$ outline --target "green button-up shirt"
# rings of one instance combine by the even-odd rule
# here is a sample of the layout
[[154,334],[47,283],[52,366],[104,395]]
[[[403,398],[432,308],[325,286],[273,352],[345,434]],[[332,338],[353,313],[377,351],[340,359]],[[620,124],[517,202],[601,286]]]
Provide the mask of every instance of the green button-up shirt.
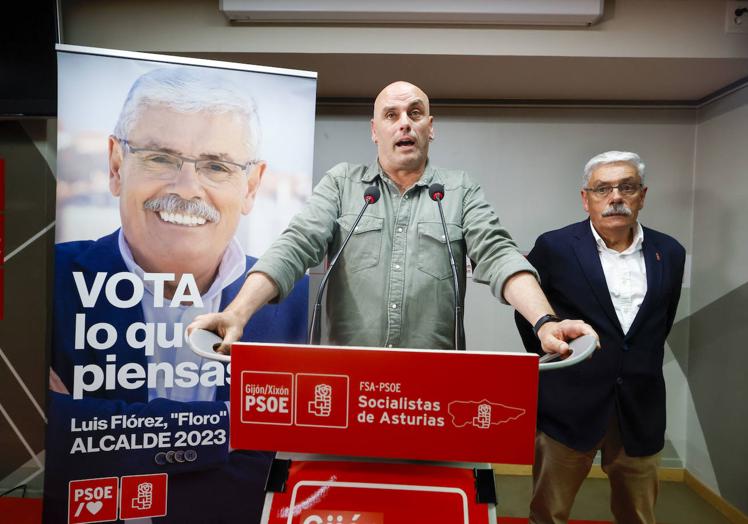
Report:
[[368,207],[330,277],[326,303],[331,343],[341,345],[442,349],[453,349],[454,320],[451,270],[446,243],[437,205],[428,195],[428,186],[437,181],[445,186],[445,196],[442,203],[452,248],[460,277],[461,290],[465,290],[466,256],[473,260],[473,280],[489,285],[493,294],[503,302],[502,291],[506,279],[518,272],[527,271],[538,275],[519,250],[485,198],[481,188],[462,171],[439,169],[428,165],[421,179],[402,194],[376,162],[370,166],[339,164],[330,170],[316,187],[307,206],[293,218],[289,226],[254,266],[252,272],[265,272],[276,284],[283,299],[306,270],[319,264],[327,253],[337,253],[364,203],[364,192],[368,185],[377,185],[381,192],[380,201]]

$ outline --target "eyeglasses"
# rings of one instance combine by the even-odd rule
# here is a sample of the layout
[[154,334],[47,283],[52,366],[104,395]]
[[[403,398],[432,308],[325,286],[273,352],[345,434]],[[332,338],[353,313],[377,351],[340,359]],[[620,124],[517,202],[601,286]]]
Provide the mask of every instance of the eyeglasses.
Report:
[[628,183],[622,183],[617,185],[601,185],[594,188],[582,188],[586,191],[599,198],[603,198],[609,196],[615,188],[617,189],[622,196],[634,196],[640,191],[643,186],[642,184]]
[[133,147],[126,139],[116,138],[120,143],[124,145],[125,149],[138,162],[141,173],[152,178],[163,180],[172,180],[178,175],[185,163],[193,163],[198,176],[209,185],[220,186],[224,184],[238,181],[246,174],[249,167],[258,164],[260,160],[251,160],[244,164],[221,160],[188,158],[158,149],[142,148]]

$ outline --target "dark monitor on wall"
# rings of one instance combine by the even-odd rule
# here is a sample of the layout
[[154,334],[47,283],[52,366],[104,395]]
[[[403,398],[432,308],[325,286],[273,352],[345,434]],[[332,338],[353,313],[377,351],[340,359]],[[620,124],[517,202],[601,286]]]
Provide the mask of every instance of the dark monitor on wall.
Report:
[[13,2],[14,6],[7,14],[0,32],[0,117],[54,117],[57,113],[57,79],[55,45],[57,41],[57,10],[55,0],[42,0],[38,1]]

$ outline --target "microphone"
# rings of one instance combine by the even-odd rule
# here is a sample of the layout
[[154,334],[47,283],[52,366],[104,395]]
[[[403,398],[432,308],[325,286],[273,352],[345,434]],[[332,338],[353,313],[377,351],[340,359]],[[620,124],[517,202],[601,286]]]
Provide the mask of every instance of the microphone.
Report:
[[451,267],[454,296],[454,320],[455,324],[454,343],[455,349],[461,351],[465,351],[465,339],[463,317],[459,287],[459,279],[452,249],[441,202],[445,196],[444,186],[438,183],[434,183],[429,186],[428,192],[431,199],[437,202],[438,207],[447,247]]
[[319,286],[313,312],[312,320],[308,336],[308,344],[313,345],[319,345],[321,338],[321,304],[324,291],[329,277],[340,256],[350,239],[368,206],[375,203],[379,200],[381,193],[377,186],[372,185],[367,187],[364,193],[364,204],[362,208],[340,248],[333,258],[328,267]]
[[429,195],[432,200],[439,202],[444,198],[444,186],[438,183],[434,183],[429,186],[428,192],[429,190]]

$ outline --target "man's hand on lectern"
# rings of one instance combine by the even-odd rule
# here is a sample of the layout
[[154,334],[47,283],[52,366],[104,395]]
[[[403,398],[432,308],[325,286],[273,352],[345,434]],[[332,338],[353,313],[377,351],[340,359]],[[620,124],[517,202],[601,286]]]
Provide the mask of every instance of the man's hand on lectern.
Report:
[[197,316],[187,328],[188,335],[195,329],[204,329],[215,333],[223,338],[223,342],[213,349],[218,353],[229,355],[231,344],[240,340],[244,331],[244,327],[254,313],[272,299],[278,295],[278,289],[273,280],[263,273],[256,272],[249,275],[238,294],[226,308],[223,312],[206,314]]
[[597,340],[597,348],[600,348],[599,337],[592,327],[586,323],[580,320],[567,320],[559,322],[548,322],[542,325],[539,330],[537,335],[542,347],[543,351],[547,353],[559,353],[562,355],[567,355],[569,351],[569,347],[568,342],[584,335],[593,335]]
[[224,339],[223,341],[213,349],[218,353],[226,355],[230,354],[231,344],[240,340],[243,333],[244,327],[248,319],[228,309],[224,312],[199,315],[193,321],[187,328],[188,336],[195,329],[204,329],[215,333]]

